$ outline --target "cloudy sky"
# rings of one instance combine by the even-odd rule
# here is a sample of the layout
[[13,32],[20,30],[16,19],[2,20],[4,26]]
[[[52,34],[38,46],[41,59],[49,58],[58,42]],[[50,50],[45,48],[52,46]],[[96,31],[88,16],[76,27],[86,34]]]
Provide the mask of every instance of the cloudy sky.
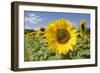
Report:
[[48,24],[49,23],[60,18],[64,18],[72,22],[73,26],[78,26],[79,23],[81,19],[86,19],[87,23],[87,27],[90,27],[90,14],[86,14],[80,13],[82,14],[78,13],[68,13],[54,12],[47,12],[33,11],[24,11],[24,25],[25,29],[39,29],[41,27],[46,27]]

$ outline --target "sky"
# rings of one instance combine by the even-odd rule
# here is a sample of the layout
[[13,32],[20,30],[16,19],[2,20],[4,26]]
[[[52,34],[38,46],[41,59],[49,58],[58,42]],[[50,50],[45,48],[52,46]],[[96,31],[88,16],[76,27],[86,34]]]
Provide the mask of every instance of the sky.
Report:
[[48,24],[49,23],[53,21],[57,20],[61,18],[63,18],[70,21],[73,25],[75,27],[77,27],[79,25],[80,21],[80,20],[85,19],[87,23],[88,24],[86,24],[89,29],[90,27],[90,14],[78,13],[69,13],[65,12],[67,13],[61,12],[50,12],[36,11],[24,11],[24,28],[27,29],[35,29],[36,30],[40,28],[41,27],[46,27]]

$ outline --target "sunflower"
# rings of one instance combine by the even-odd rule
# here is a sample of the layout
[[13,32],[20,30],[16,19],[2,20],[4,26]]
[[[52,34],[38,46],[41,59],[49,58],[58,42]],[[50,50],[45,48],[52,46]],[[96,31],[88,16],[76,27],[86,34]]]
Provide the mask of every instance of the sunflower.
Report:
[[84,19],[80,21],[80,27],[79,25],[80,31],[80,36],[83,38],[85,34],[86,30],[86,19],[85,21]]
[[65,18],[60,18],[62,19],[59,19],[48,24],[46,34],[45,32],[46,42],[48,42],[48,45],[51,52],[57,54],[65,54],[63,55],[68,54],[69,51],[72,50],[74,49],[72,49],[75,44],[76,44],[77,40],[77,30],[74,28],[73,27],[71,23],[72,22],[68,22],[70,21],[63,19]]
[[47,30],[45,28],[41,27],[40,30],[41,32],[45,32]]
[[45,33],[46,29],[43,27],[41,27],[39,31],[41,36],[43,36]]
[[38,37],[39,35],[40,34],[36,31],[37,32],[32,32],[27,34],[27,36],[34,37]]

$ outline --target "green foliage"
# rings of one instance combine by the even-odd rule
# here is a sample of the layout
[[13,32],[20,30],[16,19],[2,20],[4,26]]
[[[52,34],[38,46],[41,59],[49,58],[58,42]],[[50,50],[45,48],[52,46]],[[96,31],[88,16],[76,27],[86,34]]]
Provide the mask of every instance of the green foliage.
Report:
[[24,60],[27,61],[40,61],[55,60],[60,60],[65,59],[63,60],[68,59],[85,59],[90,58],[90,34],[86,34],[84,38],[81,38],[79,35],[78,37],[77,44],[73,47],[73,51],[69,51],[69,53],[65,55],[58,55],[51,53],[47,46],[46,41],[45,43],[44,36],[42,35],[38,35],[38,37],[33,36],[35,35],[28,36],[29,32],[30,33],[29,31],[26,35],[26,32],[24,38],[25,39],[24,44],[25,44],[24,48],[25,48]]
[[47,56],[48,56],[49,52],[47,48],[47,46],[48,45],[44,44],[44,40],[42,36],[41,37],[39,36],[40,37],[29,36],[25,35],[25,58],[24,56],[26,62],[27,61],[39,61],[46,60]]
[[69,59],[81,59],[90,58],[90,35],[88,34],[83,38],[79,37],[78,40],[77,44],[76,45],[73,49],[73,51],[70,51],[68,55],[67,55]]

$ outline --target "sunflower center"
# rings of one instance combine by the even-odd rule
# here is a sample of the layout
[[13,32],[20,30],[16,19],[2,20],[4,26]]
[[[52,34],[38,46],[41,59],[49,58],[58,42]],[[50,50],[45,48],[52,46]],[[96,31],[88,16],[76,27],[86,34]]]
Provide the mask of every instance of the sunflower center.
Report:
[[70,33],[65,29],[58,29],[57,32],[56,36],[57,34],[57,41],[62,44],[65,44],[67,41],[68,43],[68,41],[70,38]]

